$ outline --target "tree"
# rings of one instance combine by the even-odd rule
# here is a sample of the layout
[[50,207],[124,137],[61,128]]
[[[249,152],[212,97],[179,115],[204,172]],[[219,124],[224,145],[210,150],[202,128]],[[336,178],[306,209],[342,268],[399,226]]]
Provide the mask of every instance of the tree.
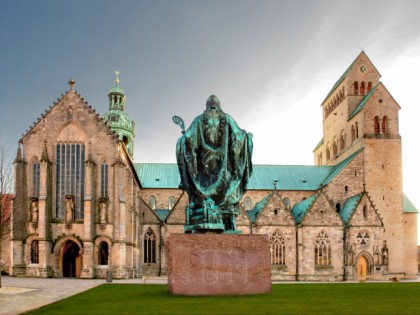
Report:
[[3,139],[0,139],[0,289],[2,285],[1,278],[1,273],[4,263],[3,259],[3,255],[6,246],[9,246],[8,242],[10,241],[11,225],[11,221],[13,182],[13,171],[12,162],[10,158],[9,153],[8,147]]

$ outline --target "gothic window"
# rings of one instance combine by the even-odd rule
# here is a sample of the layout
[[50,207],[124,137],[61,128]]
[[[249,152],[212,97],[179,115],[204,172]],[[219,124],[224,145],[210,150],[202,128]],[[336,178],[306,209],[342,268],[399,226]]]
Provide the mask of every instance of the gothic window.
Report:
[[156,238],[154,232],[149,228],[146,233],[144,239],[144,263],[150,264],[151,263],[156,263],[156,256],[155,252],[156,246]]
[[99,244],[99,246],[98,261],[99,265],[108,265],[109,249],[108,243],[104,241]]
[[367,89],[367,93],[369,93],[371,91],[372,87],[372,82],[368,82]]
[[33,164],[33,196],[35,197],[39,197],[40,191],[40,163],[37,161],[36,160]]
[[39,262],[39,241],[37,240],[33,240],[31,243],[31,263],[34,264],[38,264]]
[[375,134],[379,134],[380,130],[379,117],[377,116],[375,116],[374,121],[374,132]]
[[156,198],[154,196],[150,196],[152,197],[149,197],[149,205],[151,209],[156,209]]
[[354,82],[354,95],[358,95],[358,89],[359,91],[358,83],[359,82]]
[[107,198],[108,196],[108,165],[106,161],[103,161],[102,165],[101,166],[101,197],[103,198]]
[[365,82],[361,82],[360,87],[360,95],[365,95]]
[[283,237],[279,231],[275,231],[270,238],[270,244],[269,242],[270,248],[271,264],[274,265],[285,265],[285,241]]
[[358,244],[363,245],[368,245],[370,241],[370,237],[368,233],[369,232],[359,232],[357,235],[356,239],[358,243]]
[[314,252],[315,256],[315,265],[318,266],[326,266],[331,265],[331,242],[327,234],[323,231],[317,236],[316,242],[315,240],[315,248]]
[[388,133],[388,120],[387,116],[384,116],[382,122],[382,133],[384,134]]
[[85,151],[85,147],[83,143],[58,143],[56,149],[56,217],[64,219],[66,195],[71,195],[74,199],[74,219],[83,219],[84,215],[84,193]]
[[176,201],[175,197],[171,197],[173,196],[169,197],[168,202],[168,209],[172,209],[174,206]]
[[244,201],[244,206],[245,210],[251,210],[252,208],[252,202],[250,198],[248,197],[246,197]]

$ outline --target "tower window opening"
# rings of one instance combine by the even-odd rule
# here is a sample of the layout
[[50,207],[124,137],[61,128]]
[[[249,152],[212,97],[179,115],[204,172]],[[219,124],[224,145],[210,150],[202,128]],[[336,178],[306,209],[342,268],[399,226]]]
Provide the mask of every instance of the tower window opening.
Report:
[[358,95],[359,86],[357,81],[355,81],[354,84],[354,95]]

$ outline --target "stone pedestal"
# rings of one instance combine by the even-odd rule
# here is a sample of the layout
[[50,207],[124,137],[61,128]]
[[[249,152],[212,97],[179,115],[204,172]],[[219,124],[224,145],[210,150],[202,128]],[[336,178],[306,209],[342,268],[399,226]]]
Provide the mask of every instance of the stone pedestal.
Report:
[[271,273],[270,256],[267,235],[240,235],[218,234],[171,234],[166,243],[169,291],[173,294],[180,295],[242,295],[271,293]]

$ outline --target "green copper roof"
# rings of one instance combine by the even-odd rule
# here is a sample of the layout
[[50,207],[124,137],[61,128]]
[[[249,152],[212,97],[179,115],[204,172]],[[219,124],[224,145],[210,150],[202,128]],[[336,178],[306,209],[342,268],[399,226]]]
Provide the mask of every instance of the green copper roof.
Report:
[[261,212],[266,206],[268,202],[271,198],[273,194],[273,192],[272,192],[265,197],[259,202],[257,202],[252,210],[248,210],[247,213],[249,218],[252,223],[255,223],[258,217]]
[[109,94],[117,93],[118,94],[123,94],[123,95],[125,94],[122,88],[117,84],[111,89],[110,88]]
[[[246,188],[252,190],[272,190],[274,187],[274,180],[278,180],[277,187],[278,190],[317,190],[322,182],[333,170],[333,166],[294,166],[272,165],[253,165],[253,173]],[[180,183],[180,178],[178,168],[176,164],[144,163],[133,163],[143,188],[170,188],[177,189]]]
[[305,215],[313,204],[320,194],[321,193],[318,193],[314,195],[305,199],[299,203],[295,204],[292,209],[291,211],[293,216],[298,224],[301,223],[301,222]]
[[345,204],[339,214],[340,216],[347,225],[348,221],[359,203],[360,199],[361,201],[362,193],[359,194],[349,198],[345,203]]
[[355,156],[357,156],[363,149],[363,147],[352,154],[341,162],[335,166],[334,166],[332,170],[329,174],[323,181],[320,186],[324,186],[328,184],[353,160]]
[[316,146],[312,152],[313,152],[317,149],[323,144],[324,144],[324,139],[322,138]]
[[366,104],[367,102],[370,98],[378,86],[381,82],[379,82],[373,87],[369,93],[364,96],[360,102],[353,111],[350,115],[348,119],[349,120],[355,116]]
[[404,193],[403,195],[403,212],[406,213],[418,213],[418,211],[414,205],[410,200]]
[[159,217],[160,221],[165,221],[171,211],[172,210],[164,209],[155,209],[157,210],[153,210],[158,217]]

